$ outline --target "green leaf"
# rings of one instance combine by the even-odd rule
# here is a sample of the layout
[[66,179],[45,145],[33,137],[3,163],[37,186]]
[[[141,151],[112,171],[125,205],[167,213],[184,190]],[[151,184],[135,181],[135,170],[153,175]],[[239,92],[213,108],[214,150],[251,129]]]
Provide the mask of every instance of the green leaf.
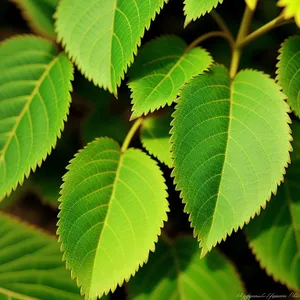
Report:
[[184,3],[184,13],[186,17],[185,26],[187,26],[190,22],[195,20],[208,13],[220,3],[223,3],[224,0],[185,0]]
[[56,36],[54,29],[54,22],[53,15],[55,11],[58,4],[58,0],[10,0],[14,2],[21,11],[22,15],[27,20],[29,25],[33,31],[44,36],[54,40]]
[[129,72],[130,81],[129,86],[132,92],[132,96],[133,112],[131,118],[133,119],[158,109],[167,105],[171,105],[175,100],[181,87],[195,76],[205,71],[212,63],[212,58],[206,51],[199,47],[189,49],[184,41],[178,37],[174,36],[166,36],[150,42],[142,49]]
[[0,199],[15,189],[18,183],[22,184],[24,177],[28,177],[31,169],[35,170],[51,151],[61,133],[69,110],[71,83],[73,76],[73,67],[64,54],[57,52],[55,45],[42,39],[30,36],[25,36],[8,40],[0,45],[0,129]]
[[293,151],[291,157],[292,165],[288,168],[283,185],[279,187],[277,194],[272,199],[265,210],[258,216],[254,218],[246,228],[246,230],[250,246],[253,252],[263,268],[276,280],[286,285],[293,290],[300,290],[300,194],[300,187],[299,183],[300,173],[300,123],[294,122],[292,127],[294,140],[293,143]]
[[168,113],[163,116],[159,116],[147,117],[144,121],[141,127],[140,134],[141,141],[145,149],[151,154],[158,158],[158,160],[165,164],[171,168],[172,164],[169,141],[170,137],[169,133],[171,128],[170,124],[171,122],[171,115],[172,114]]
[[300,37],[291,37],[284,42],[280,51],[278,67],[277,71],[279,84],[283,87],[283,92],[287,95],[288,99],[287,100],[292,109],[297,116],[300,117]]
[[137,0],[133,1],[123,0],[108,1],[100,0],[62,0],[59,5],[56,15],[56,26],[58,37],[83,74],[96,85],[103,87],[116,94],[117,88],[120,84],[128,67],[133,61],[139,45],[144,34],[145,29],[148,29],[151,21],[164,5],[164,0]]
[[61,261],[61,253],[55,237],[48,236],[44,233],[34,229],[30,226],[13,219],[0,212],[1,233],[0,238],[0,299],[33,300],[37,299],[52,300],[75,300],[84,299],[80,295],[75,282],[71,280],[70,273],[66,270],[64,265]]
[[78,282],[88,299],[96,299],[96,297],[115,290],[117,284],[122,285],[123,281],[129,279],[148,258],[149,250],[154,251],[154,244],[167,217],[168,205],[166,188],[162,174],[155,162],[141,151],[134,149],[129,149],[122,153],[118,144],[107,138],[100,138],[89,144],[84,150],[79,152],[68,167],[69,171],[64,178],[59,217],[59,227],[58,231],[64,252],[64,258],[67,262],[67,267],[72,269],[73,276],[77,277]]
[[162,300],[167,299],[229,299],[235,299],[237,295],[244,292],[243,286],[235,269],[228,260],[215,250],[210,253],[204,258],[200,260],[199,253],[199,249],[196,240],[191,237],[182,237],[173,242],[161,239],[157,245],[155,253],[151,254],[148,263],[138,271],[135,277],[130,280],[129,285],[129,294],[133,300],[148,299]]
[[278,6],[283,7],[284,7],[283,14],[284,18],[286,19],[295,18],[295,21],[298,27],[300,27],[300,5],[299,1],[291,0],[279,0],[277,3]]
[[291,138],[289,125],[288,106],[284,100],[279,86],[267,76],[257,71],[249,70],[241,71],[231,83],[228,72],[224,67],[216,66],[211,72],[200,76],[193,80],[183,91],[172,122],[171,140],[174,162],[173,174],[177,188],[182,191],[181,196],[186,204],[185,209],[190,215],[191,224],[200,242],[202,257],[218,243],[247,222],[264,207],[272,192],[275,193],[282,179],[289,160],[290,142]]

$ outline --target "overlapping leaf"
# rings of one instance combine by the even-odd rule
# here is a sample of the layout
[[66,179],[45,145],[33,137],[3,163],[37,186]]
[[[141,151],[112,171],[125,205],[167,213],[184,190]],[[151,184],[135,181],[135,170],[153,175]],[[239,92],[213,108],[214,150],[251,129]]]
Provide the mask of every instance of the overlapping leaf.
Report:
[[167,113],[166,115],[149,117],[145,119],[141,127],[140,135],[142,144],[148,152],[158,158],[158,160],[170,167],[172,166],[172,162],[171,157],[169,140],[171,135],[169,134],[171,127],[170,125],[171,121],[171,114]]
[[196,240],[190,237],[181,237],[174,242],[170,242],[165,240],[160,240],[156,248],[155,253],[151,254],[148,263],[138,271],[135,277],[130,280],[129,285],[129,294],[133,300],[145,299],[154,299],[158,300],[173,299],[183,300],[188,299],[234,299],[240,294],[244,292],[243,287],[233,266],[220,254],[215,250],[210,253],[204,258],[200,260],[199,253],[199,249]]
[[23,36],[6,41],[0,45],[0,163],[0,199],[15,189],[18,183],[23,183],[24,177],[29,175],[31,169],[35,169],[50,152],[61,132],[69,110],[71,82],[73,70],[72,65],[64,54],[59,54],[54,45],[42,39],[29,36]]
[[278,67],[277,71],[278,75],[277,80],[278,78],[279,83],[283,88],[283,92],[288,96],[287,100],[292,109],[297,116],[300,117],[300,37],[291,37],[284,42],[280,52]]
[[55,237],[50,237],[43,233],[18,222],[0,212],[1,231],[0,236],[0,299],[17,299],[21,300],[41,299],[45,300],[49,299],[70,300],[78,300],[83,298],[80,294],[75,282],[71,280],[71,274],[66,270],[64,265],[61,260],[61,253]]
[[36,32],[54,40],[56,36],[54,29],[54,22],[53,15],[56,9],[59,0],[9,0],[16,4],[20,8],[21,12],[24,17],[28,22],[31,28]]
[[199,47],[189,49],[184,41],[178,37],[174,36],[166,36],[150,42],[143,48],[129,72],[130,81],[129,86],[132,92],[133,113],[131,118],[135,118],[153,111],[170,104],[175,100],[181,87],[195,76],[208,69],[212,62],[212,58],[206,51]]
[[293,143],[293,151],[291,159],[292,163],[288,170],[283,184],[267,206],[268,207],[246,227],[246,230],[251,248],[262,267],[266,269],[267,273],[294,290],[300,290],[300,187],[299,183],[300,173],[300,124],[295,122],[292,127],[294,140]]
[[193,20],[195,20],[199,18],[209,12],[220,3],[221,3],[225,0],[185,0],[184,3],[184,13],[186,17],[185,25],[186,24],[187,24]]
[[151,21],[163,6],[165,0],[136,0],[134,1],[122,0],[109,1],[105,0],[62,0],[58,8],[56,15],[57,20],[56,24],[59,40],[61,40],[66,47],[66,49],[79,68],[87,78],[92,80],[97,85],[103,87],[116,94],[117,88],[120,84],[128,67],[132,62],[145,30],[149,28]]
[[64,178],[59,217],[59,227],[58,231],[67,264],[88,299],[95,299],[105,293],[116,288],[117,284],[121,285],[124,280],[128,280],[147,259],[150,250],[154,251],[154,243],[166,218],[168,208],[166,188],[162,174],[155,162],[140,150],[129,149],[122,153],[118,144],[112,140],[106,138],[102,138],[91,143],[72,160],[68,172]]
[[295,18],[296,23],[299,28],[300,26],[300,5],[299,1],[293,0],[279,0],[277,3],[278,6],[283,7],[284,7],[284,11],[283,12],[284,16],[286,19]]
[[224,67],[216,66],[211,72],[198,77],[183,89],[172,123],[171,140],[175,168],[173,173],[177,187],[182,191],[181,196],[186,204],[185,209],[190,215],[190,219],[195,233],[200,241],[202,256],[234,230],[242,226],[264,206],[281,181],[289,160],[290,142],[291,138],[289,125],[288,108],[278,85],[265,75],[259,72],[250,70],[241,71],[231,83],[228,72]]

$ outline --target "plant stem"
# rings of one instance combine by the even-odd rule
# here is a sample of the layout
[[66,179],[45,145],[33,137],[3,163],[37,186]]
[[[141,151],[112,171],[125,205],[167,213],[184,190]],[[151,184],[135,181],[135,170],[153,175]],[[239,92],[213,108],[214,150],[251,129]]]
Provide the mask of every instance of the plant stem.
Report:
[[230,69],[230,78],[234,78],[238,70],[242,52],[242,47],[238,46],[241,42],[247,35],[248,34],[252,19],[254,12],[254,10],[252,10],[246,5],[245,11],[243,17],[241,24],[235,44],[233,51],[231,64]]
[[285,21],[284,17],[281,15],[280,15],[274,19],[261,27],[244,38],[238,45],[241,48],[247,45],[255,39],[256,39],[263,35],[269,31],[273,29],[282,25],[289,24],[293,22],[293,20]]
[[224,32],[220,31],[211,31],[213,32],[209,32],[197,38],[188,46],[187,51],[188,51],[196,46],[202,42],[212,37],[222,37],[228,40],[229,43],[232,48],[234,45],[228,38],[228,37]]
[[143,122],[144,119],[141,117],[134,122],[134,123],[130,129],[125,139],[121,148],[121,153],[124,153],[128,148],[130,143],[136,132],[139,128]]
[[234,38],[231,32],[225,22],[219,14],[213,9],[211,12],[211,15],[214,20],[215,20],[219,27],[225,35],[231,46],[233,47],[234,43],[235,43]]

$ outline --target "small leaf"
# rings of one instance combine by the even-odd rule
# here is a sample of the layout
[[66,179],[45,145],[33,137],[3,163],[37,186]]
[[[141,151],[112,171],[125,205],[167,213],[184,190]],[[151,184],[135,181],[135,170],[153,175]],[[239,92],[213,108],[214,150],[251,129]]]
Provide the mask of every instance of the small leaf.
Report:
[[299,28],[300,26],[300,2],[295,0],[279,0],[276,4],[280,7],[284,7],[283,13],[285,18],[286,19],[295,18],[296,23]]
[[130,81],[129,86],[132,92],[132,99],[133,108],[132,119],[156,110],[166,105],[170,105],[176,98],[181,87],[186,83],[192,79],[192,77],[204,72],[212,63],[212,58],[206,51],[199,47],[189,49],[184,41],[178,37],[174,36],[166,36],[150,42],[142,49],[129,72]]
[[151,20],[159,13],[164,4],[165,0],[137,0],[133,1],[123,0],[114,1],[92,0],[62,0],[59,5],[56,15],[56,27],[59,39],[63,44],[70,55],[84,75],[90,80],[93,80],[94,84],[104,88],[115,94],[117,93],[117,88],[120,84],[128,67],[134,60],[134,56],[137,52],[137,48],[140,44],[145,30],[149,28]]
[[297,116],[300,117],[300,37],[291,37],[284,42],[280,51],[278,67],[277,71],[279,84],[283,87],[283,92],[288,96],[287,100],[292,109]]
[[200,260],[199,253],[199,249],[196,240],[191,237],[182,237],[173,242],[161,239],[157,245],[155,253],[151,253],[148,263],[139,270],[135,277],[129,281],[129,294],[132,300],[163,299],[176,299],[180,300],[189,299],[235,299],[237,295],[244,292],[243,286],[235,269],[230,262],[215,250],[210,253],[204,258]]
[[75,282],[71,280],[70,273],[66,270],[64,265],[61,261],[61,253],[55,237],[48,236],[44,233],[34,229],[30,226],[13,219],[2,213],[0,213],[1,232],[0,237],[0,299],[25,299],[23,300],[43,299],[76,300],[83,299],[79,292]]
[[165,164],[171,168],[172,164],[169,141],[170,137],[169,133],[171,128],[170,124],[171,122],[171,115],[172,114],[168,113],[163,116],[159,116],[147,117],[144,121],[141,127],[140,135],[143,146],[148,152],[158,158],[158,160]]
[[28,22],[29,26],[31,27],[33,31],[44,36],[54,40],[56,36],[54,29],[54,22],[53,15],[55,11],[58,4],[58,0],[9,0],[15,3],[20,10],[23,16]]
[[257,5],[258,0],[245,0],[246,2],[246,3],[251,10],[254,11]]
[[263,268],[276,280],[286,285],[293,290],[300,290],[300,222],[300,188],[299,184],[300,172],[300,123],[294,122],[292,127],[294,140],[293,145],[294,149],[291,156],[292,163],[287,172],[284,183],[278,190],[277,194],[272,199],[265,210],[258,216],[254,218],[246,228],[246,230],[250,246],[253,252]]
[[69,111],[71,83],[73,76],[73,68],[71,64],[63,53],[59,54],[53,44],[42,39],[30,36],[25,36],[8,40],[0,45],[0,122],[1,126],[0,135],[0,199],[9,194],[18,184],[23,182],[24,178],[29,176],[30,170],[35,170],[51,151],[60,135]]
[[193,21],[208,13],[220,3],[223,3],[224,0],[185,0],[184,3],[184,13],[186,17],[185,26],[192,21]]
[[101,138],[91,143],[83,150],[79,152],[68,167],[69,171],[64,178],[59,217],[59,227],[58,231],[64,252],[64,258],[67,262],[67,267],[72,269],[72,275],[77,278],[79,284],[88,299],[95,299],[110,291],[114,291],[116,287],[129,279],[148,258],[149,250],[154,251],[154,246],[164,222],[167,218],[168,204],[166,200],[167,194],[163,176],[155,162],[141,151],[134,149],[128,149],[125,153],[121,153],[119,145],[111,139]]
[[189,213],[192,226],[200,242],[202,257],[218,243],[247,222],[266,205],[266,201],[270,199],[271,193],[275,193],[281,181],[289,160],[290,142],[291,138],[289,125],[288,106],[284,100],[279,86],[267,76],[257,71],[247,70],[241,71],[231,83],[227,69],[217,65],[209,73],[199,76],[183,89],[182,94],[173,116],[171,136],[174,165],[173,175],[178,189],[182,190],[181,196],[186,204],[185,211]]

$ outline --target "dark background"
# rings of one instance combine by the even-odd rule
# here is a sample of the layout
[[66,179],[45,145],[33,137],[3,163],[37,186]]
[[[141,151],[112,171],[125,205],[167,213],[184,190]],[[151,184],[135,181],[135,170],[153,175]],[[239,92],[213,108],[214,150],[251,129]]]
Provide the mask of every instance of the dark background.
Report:
[[[73,101],[71,109],[71,113],[61,140],[59,142],[57,148],[37,172],[38,179],[43,177],[53,178],[54,194],[58,193],[61,177],[65,172],[65,168],[71,158],[93,135],[108,134],[121,141],[129,126],[130,100],[129,93],[125,81],[119,92],[119,99],[115,100],[107,93],[94,88],[76,72],[74,86]],[[276,282],[263,271],[249,249],[244,233],[240,230],[218,246],[234,263],[245,285],[247,292],[253,295],[267,293],[282,294],[286,295],[290,293],[286,287]],[[181,36],[188,43],[204,33],[219,29],[208,14],[196,22],[191,23],[184,30],[183,0],[170,0],[161,13],[152,24],[151,28],[145,35],[143,43],[161,35],[174,34]],[[251,68],[266,72],[274,78],[279,48],[282,42],[289,36],[299,33],[295,25],[291,24],[277,29],[260,38],[246,48],[241,61],[241,68]],[[49,205],[42,193],[38,193],[35,189],[30,188],[12,195],[19,201],[11,205],[7,205],[4,209],[55,234],[58,210],[55,205]],[[179,196],[174,190],[173,182],[170,176],[170,170],[160,164],[166,176],[169,188],[169,200],[171,208],[169,220],[164,229],[167,234],[172,237],[182,233],[192,233]],[[31,32],[16,6],[6,0],[0,0],[0,41],[13,35]],[[117,120],[122,119],[120,124],[116,121],[110,124],[110,128],[102,128],[83,137],[81,124],[93,113],[94,102],[101,99],[100,109],[107,109]],[[223,17],[235,36],[238,30],[244,7],[244,2],[240,0],[225,0],[223,5],[219,6],[217,10]],[[275,0],[261,0],[252,25],[252,31],[277,16],[280,12]],[[204,42],[201,46],[209,50],[217,62],[229,66],[231,56],[229,47],[223,39],[215,38]],[[119,289],[112,298],[120,299],[124,293],[123,289]],[[139,140],[135,139],[133,145],[140,148]]]

